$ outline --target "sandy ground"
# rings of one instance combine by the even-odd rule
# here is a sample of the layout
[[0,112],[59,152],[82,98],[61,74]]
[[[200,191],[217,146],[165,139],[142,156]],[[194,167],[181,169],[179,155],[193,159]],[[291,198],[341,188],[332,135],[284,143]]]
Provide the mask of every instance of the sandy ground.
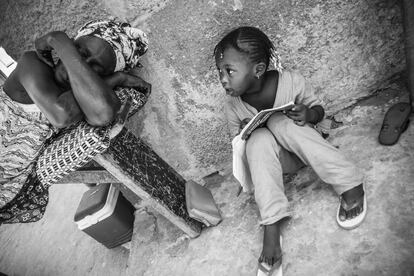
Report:
[[129,251],[121,247],[109,250],[78,229],[73,219],[82,195],[88,189],[85,185],[68,184],[52,186],[50,190],[50,202],[43,219],[35,223],[15,225],[0,225],[0,271],[9,275],[83,275],[122,275],[126,269]]
[[[414,227],[414,186],[413,151],[414,124],[410,125],[396,146],[385,147],[378,144],[377,137],[386,110],[394,103],[406,100],[406,94],[401,84],[395,83],[377,96],[363,101],[354,107],[341,111],[336,118],[345,124],[332,131],[329,140],[357,163],[364,172],[368,199],[368,216],[360,227],[352,231],[341,230],[337,225],[334,218],[338,201],[334,191],[326,184],[321,182],[310,169],[301,170],[285,187],[295,215],[283,225],[284,276],[313,275],[403,276],[414,275]],[[82,194],[87,188],[82,185],[61,185],[52,187],[50,191],[51,200],[44,219],[37,223],[16,225],[1,225],[0,230],[0,271],[9,275],[175,275],[218,275],[255,275],[256,261],[261,249],[262,230],[258,225],[257,207],[252,197],[246,194],[236,197],[237,186],[227,169],[209,179],[204,184],[211,189],[225,219],[218,226],[204,230],[198,238],[192,240],[163,218],[154,214],[141,213],[136,216],[135,229],[145,228],[134,232],[130,251],[120,248],[108,250],[78,229],[72,219]]]
[[[174,1],[144,22],[141,27],[150,34],[151,50],[146,58],[146,80],[154,84],[152,97],[146,107],[145,125],[136,124],[134,129],[140,130],[173,166],[192,175],[194,170],[199,178],[203,177],[201,170],[210,171],[207,166],[220,167],[229,160],[229,148],[224,133],[223,121],[217,108],[225,97],[213,92],[220,89],[214,70],[210,70],[211,54],[219,34],[236,25],[264,26],[278,43],[288,67],[301,68],[323,92],[333,106],[345,106],[381,86],[391,76],[404,69],[404,60],[400,12],[397,1],[198,1],[182,1]],[[284,275],[298,276],[374,275],[414,275],[414,188],[414,152],[413,148],[414,124],[403,135],[399,143],[391,148],[378,145],[377,137],[385,111],[406,94],[398,83],[379,95],[352,108],[341,111],[337,118],[345,124],[333,131],[330,141],[356,162],[365,173],[369,208],[368,217],[361,227],[353,231],[340,230],[334,220],[337,198],[329,185],[321,182],[310,169],[301,171],[286,187],[295,214],[283,227]],[[191,240],[164,219],[155,215],[140,214],[135,226],[146,223],[147,231],[135,232],[130,251],[120,248],[108,250],[78,229],[72,219],[82,194],[87,188],[82,185],[64,185],[51,187],[51,200],[44,219],[37,223],[0,226],[0,271],[9,275],[206,275],[254,275],[257,260],[261,247],[262,230],[257,224],[258,219],[257,208],[253,198],[244,194],[236,198],[237,185],[225,167],[220,174],[204,183],[211,189],[225,219],[219,226],[204,230],[199,238]],[[118,15],[134,15],[141,7],[138,1],[84,1],[2,0],[0,4],[0,42],[16,58],[25,50],[32,49],[34,38],[53,29],[65,29],[72,32],[88,19],[103,18],[111,14],[102,10],[102,4]],[[126,7],[125,2],[136,4],[136,8],[119,11]],[[195,87],[193,80],[203,80]],[[170,147],[165,146],[165,140],[170,141]]]
[[[414,124],[410,125],[397,144],[391,147],[382,146],[377,142],[378,133],[385,113],[393,103],[407,100],[403,86],[395,83],[376,97],[362,101],[356,106],[342,111],[337,117],[344,124],[332,132],[329,141],[343,151],[345,155],[354,160],[365,176],[364,182],[368,199],[368,214],[363,224],[356,229],[349,231],[339,228],[335,220],[338,198],[330,186],[322,181],[308,168],[302,169],[292,180],[285,183],[286,193],[290,201],[294,215],[282,226],[283,246],[283,267],[285,276],[306,276],[310,275],[325,276],[403,276],[414,275],[414,230],[412,226],[414,222],[414,170],[411,166],[414,162]],[[145,222],[151,226],[136,232],[131,247],[131,254],[127,275],[189,275],[215,276],[228,275],[254,275],[257,267],[257,259],[260,254],[263,231],[258,225],[258,211],[253,197],[246,194],[236,197],[237,185],[228,172],[224,172],[205,183],[211,190],[223,214],[223,221],[216,227],[205,229],[199,237],[193,240],[189,239],[162,217],[151,214],[143,213],[136,217],[136,230]]]

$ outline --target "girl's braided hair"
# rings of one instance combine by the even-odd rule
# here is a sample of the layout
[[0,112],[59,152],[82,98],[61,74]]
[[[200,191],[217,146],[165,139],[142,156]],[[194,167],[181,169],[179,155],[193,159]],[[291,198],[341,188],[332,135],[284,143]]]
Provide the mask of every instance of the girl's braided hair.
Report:
[[235,29],[223,37],[219,43],[215,46],[214,51],[214,55],[217,57],[218,54],[222,54],[227,48],[232,47],[241,52],[246,54],[251,61],[256,63],[260,62],[264,62],[268,68],[270,61],[272,62],[276,70],[280,71],[280,73],[283,68],[280,62],[280,57],[275,48],[273,43],[270,40],[267,35],[257,28],[248,26],[244,26]]

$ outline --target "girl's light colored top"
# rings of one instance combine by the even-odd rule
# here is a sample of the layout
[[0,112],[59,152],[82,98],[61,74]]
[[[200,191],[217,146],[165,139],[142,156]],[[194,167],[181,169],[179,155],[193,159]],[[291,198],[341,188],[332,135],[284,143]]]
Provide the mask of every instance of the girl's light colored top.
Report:
[[[279,75],[277,91],[273,107],[277,107],[286,104],[291,101],[295,102],[295,104],[303,104],[309,107],[317,105],[323,105],[322,101],[318,99],[314,93],[314,90],[310,83],[301,75],[297,72],[284,70]],[[226,116],[231,137],[235,137],[239,132],[240,123],[246,118],[251,119],[259,112],[254,107],[245,102],[239,97],[230,97],[225,106]]]
[[3,87],[0,85],[0,208],[12,200],[20,191],[32,169],[34,161],[38,155],[45,140],[51,136],[53,132],[52,126],[38,108],[35,104],[26,105],[15,102],[3,91]]

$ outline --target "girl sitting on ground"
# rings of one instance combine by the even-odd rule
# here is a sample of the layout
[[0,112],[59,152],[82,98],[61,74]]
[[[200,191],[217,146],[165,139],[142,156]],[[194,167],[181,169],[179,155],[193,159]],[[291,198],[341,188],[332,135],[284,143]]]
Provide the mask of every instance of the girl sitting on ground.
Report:
[[[98,21],[88,23],[81,28],[73,41],[65,32],[57,31],[51,32],[35,41],[35,51],[25,52],[19,60],[17,66],[0,89],[0,223],[34,222],[42,218],[48,201],[48,189],[41,184],[35,175],[34,162],[46,140],[55,131],[83,119],[93,126],[105,126],[113,120],[120,107],[120,101],[112,90],[116,86],[149,88],[149,84],[138,77],[121,71],[131,69],[137,65],[139,57],[146,52],[148,43],[145,33],[125,23],[110,21]],[[52,49],[58,58],[52,58]]]
[[[246,123],[261,110],[281,106],[292,101],[296,104],[291,110],[284,113],[277,112],[270,117],[265,126],[252,132],[246,143],[246,155],[254,189],[254,196],[260,212],[261,219],[260,224],[264,226],[263,250],[260,256],[258,274],[269,275],[277,268],[281,276],[281,265],[282,251],[280,243],[280,227],[282,219],[291,216],[284,190],[282,174],[294,172],[304,165],[309,165],[324,182],[331,184],[339,196],[339,203],[336,220],[340,226],[346,229],[357,227],[366,215],[366,199],[362,182],[363,177],[354,164],[350,161],[336,148],[328,143],[313,127],[324,118],[324,110],[319,100],[315,97],[312,87],[299,73],[283,70],[273,44],[263,32],[253,27],[239,27],[228,34],[215,46],[214,53],[221,84],[230,97],[225,107],[231,137],[237,136]],[[273,61],[276,70],[268,70],[270,61]]]

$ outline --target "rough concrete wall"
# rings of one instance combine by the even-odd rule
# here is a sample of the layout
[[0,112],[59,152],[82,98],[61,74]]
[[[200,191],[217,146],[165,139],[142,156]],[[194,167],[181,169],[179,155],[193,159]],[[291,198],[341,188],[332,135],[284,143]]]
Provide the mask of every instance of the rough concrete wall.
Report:
[[188,163],[180,163],[182,170],[200,172],[202,167],[207,172],[216,168],[221,170],[222,164],[230,164],[229,139],[224,132],[225,126],[222,107],[225,96],[217,80],[212,50],[224,32],[241,25],[250,25],[262,28],[277,43],[286,68],[296,69],[309,78],[327,105],[328,112],[333,113],[382,87],[391,76],[403,70],[404,66],[400,10],[396,1],[252,1],[199,1],[195,3],[188,1],[172,1],[162,10],[152,15],[142,26],[150,33],[152,49],[149,59],[151,66],[153,82],[156,86],[151,105],[158,112],[151,112],[152,116],[146,118],[143,134],[161,149],[165,138],[167,142],[174,141],[173,146],[166,155],[177,155],[181,152],[187,153],[185,159]]
[[348,1],[285,0],[273,1],[242,0],[226,1],[215,0],[203,1],[115,1],[107,0],[100,2],[82,0],[53,2],[55,1],[0,1],[0,43],[6,47],[15,58],[30,47],[34,37],[49,30],[62,29],[72,32],[81,23],[88,19],[104,17],[109,14],[126,20],[146,31],[150,39],[150,50],[144,61],[143,76],[153,84],[153,93],[148,104],[129,126],[134,129],[150,143],[156,151],[181,173],[188,177],[198,177],[229,165],[231,155],[222,108],[225,96],[218,82],[212,52],[215,45],[226,31],[241,25],[259,26],[278,46],[286,68],[298,70],[312,82],[319,96],[325,101],[328,112],[333,113],[384,86],[389,78],[403,70],[405,65],[404,60],[400,9],[396,0]]
[[0,43],[16,60],[25,50],[32,50],[34,46],[34,39],[52,30],[63,30],[74,36],[75,31],[80,25],[93,18],[105,18],[109,16],[109,13],[100,8],[97,1],[76,1],[64,0],[58,1],[36,0],[20,0],[18,1],[6,0],[0,2]]
[[140,23],[146,19],[154,13],[160,10],[165,7],[170,0],[125,0],[121,1],[117,0],[102,0],[103,4],[112,14],[116,16],[120,19],[129,22],[134,26]]

